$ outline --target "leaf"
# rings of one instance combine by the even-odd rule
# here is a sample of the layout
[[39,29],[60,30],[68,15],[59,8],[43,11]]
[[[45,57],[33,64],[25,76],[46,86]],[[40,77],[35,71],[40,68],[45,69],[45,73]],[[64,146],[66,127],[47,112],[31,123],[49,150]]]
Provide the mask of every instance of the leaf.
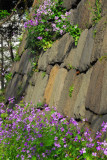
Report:
[[32,160],[37,160],[36,157],[35,158],[33,155]]

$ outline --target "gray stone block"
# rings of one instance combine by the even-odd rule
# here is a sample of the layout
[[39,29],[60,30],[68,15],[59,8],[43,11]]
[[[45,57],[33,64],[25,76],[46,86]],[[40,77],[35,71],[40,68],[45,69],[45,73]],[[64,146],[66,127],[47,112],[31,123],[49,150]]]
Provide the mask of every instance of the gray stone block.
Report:
[[37,105],[37,104],[39,100],[42,101],[43,101],[44,97],[43,99],[45,89],[48,81],[48,75],[46,74],[44,78],[43,76],[43,72],[39,72],[41,73],[38,73],[35,85],[35,87],[33,87],[33,91],[32,95],[31,100],[33,104]]
[[57,41],[53,43],[52,47],[47,50],[44,54],[41,54],[38,62],[38,69],[44,71],[46,71],[46,69],[48,65],[49,64],[62,63],[65,57],[70,51],[73,45],[74,40],[73,39],[69,34],[70,33],[65,33],[67,34],[63,35],[63,37],[58,40]]
[[86,108],[97,114],[103,114],[107,113],[107,102],[106,98],[107,94],[107,79],[106,81],[107,73],[107,61],[102,61],[102,63],[98,61],[93,68],[92,74],[91,75],[91,79],[88,90],[86,98],[86,105],[85,103]]

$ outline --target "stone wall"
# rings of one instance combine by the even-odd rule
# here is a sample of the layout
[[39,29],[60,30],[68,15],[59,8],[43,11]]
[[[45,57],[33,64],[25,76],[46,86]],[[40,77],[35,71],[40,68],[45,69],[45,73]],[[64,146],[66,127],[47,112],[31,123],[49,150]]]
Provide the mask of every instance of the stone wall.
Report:
[[[74,41],[72,37],[67,33],[53,43],[52,47],[48,49],[45,53],[41,53],[38,62],[38,72],[32,73],[32,67],[29,59],[35,58],[29,54],[28,55],[29,51],[25,49],[26,41],[26,32],[21,45],[19,49],[19,54],[21,58],[19,62],[15,62],[12,67],[13,78],[8,85],[6,93],[6,103],[8,103],[8,98],[14,96],[16,99],[15,103],[20,101],[20,97],[24,96],[23,100],[30,103],[31,102],[36,106],[39,100],[48,104],[50,107],[55,106],[57,109],[57,111],[64,115],[68,120],[72,117],[77,120],[81,128],[88,125],[94,132],[93,136],[96,131],[101,129],[101,125],[103,121],[107,123],[107,10],[106,12],[107,0],[101,0],[102,8],[102,17],[98,23],[93,27],[92,23],[92,19],[91,10],[89,10],[89,4],[87,0],[64,0],[64,5],[66,9],[71,11],[71,16],[67,19],[73,23],[71,24],[78,24],[81,29],[83,30],[78,43],[77,47],[74,46]],[[73,85],[74,87],[71,98],[69,95],[69,88]],[[84,122],[83,127],[80,122],[82,118],[87,118],[88,122]],[[92,7],[96,6],[95,5],[95,0],[89,0]],[[96,35],[93,34],[96,29]],[[71,68],[68,66],[72,66]]]

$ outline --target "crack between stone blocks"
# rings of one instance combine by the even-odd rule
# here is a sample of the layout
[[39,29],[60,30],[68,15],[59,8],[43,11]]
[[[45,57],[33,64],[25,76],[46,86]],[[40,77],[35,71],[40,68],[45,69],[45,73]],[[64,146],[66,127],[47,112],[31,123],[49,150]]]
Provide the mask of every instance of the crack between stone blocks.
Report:
[[96,113],[88,108],[84,108],[88,111],[89,111],[95,115],[100,116],[106,115],[107,113],[101,114]]
[[78,75],[82,73],[85,74],[87,73],[89,69],[90,69],[97,63],[98,59],[90,63],[89,67],[85,70],[84,71],[80,71],[79,68],[75,70],[77,71],[75,72],[79,72],[79,74]]

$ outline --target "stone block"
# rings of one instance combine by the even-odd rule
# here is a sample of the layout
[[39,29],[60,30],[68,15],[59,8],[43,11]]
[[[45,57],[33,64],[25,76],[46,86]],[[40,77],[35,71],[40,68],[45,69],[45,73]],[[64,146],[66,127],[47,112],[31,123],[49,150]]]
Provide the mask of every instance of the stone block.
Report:
[[82,1],[78,4],[77,9],[77,17],[75,17],[77,20],[77,22],[76,22],[79,26],[81,29],[90,28],[92,25],[92,14],[91,7],[94,8],[95,6],[95,1],[97,0],[89,0],[91,1],[84,0],[80,0]]
[[72,9],[76,8],[79,2],[78,0],[63,0],[64,3],[61,5],[64,7],[68,10],[72,8],[74,8]]
[[57,107],[58,112],[62,113],[64,116],[67,116],[67,113],[69,112],[69,108],[71,107],[70,103],[71,105],[71,97],[69,95],[69,89],[73,83],[74,78],[75,80],[76,73],[75,75],[76,71],[72,69],[68,72],[67,73],[66,78],[65,79],[63,88],[61,92],[61,95],[58,102]]
[[67,16],[67,20],[73,25],[76,25],[77,23],[77,21],[75,17],[77,17],[77,9],[70,9],[69,13],[70,12],[69,16]]
[[83,74],[82,82],[81,83],[81,88],[80,86],[79,91],[75,101],[73,114],[75,115],[72,117],[79,119],[80,118],[81,120],[81,116],[84,117],[85,117],[85,105],[86,97],[88,89],[89,83],[90,83],[90,79],[93,68],[92,68],[85,74]]
[[93,50],[94,40],[93,36],[94,30],[93,28],[92,28],[88,30],[88,32],[85,45],[84,46],[81,57],[79,65],[79,70],[82,71],[86,71],[90,66],[91,59],[91,55]]
[[48,75],[46,74],[43,78],[43,72],[39,72],[37,76],[35,85],[33,89],[33,93],[31,99],[32,103],[36,105],[37,105],[37,104],[39,100],[42,101],[44,100],[43,96],[44,96],[45,89],[48,81]]
[[106,41],[107,37],[107,25],[106,24],[107,20],[107,16],[103,16],[105,17],[102,17],[98,24],[97,24],[95,29],[96,33],[94,40],[93,50],[91,56],[91,63],[95,61],[102,56],[104,56],[105,53],[103,53],[107,51],[106,48],[107,45],[106,44],[107,39]]
[[53,66],[52,65],[48,65],[47,68],[46,73],[49,75]]
[[107,102],[106,98],[107,94],[107,79],[106,81],[107,77],[107,61],[105,60],[101,62],[98,61],[93,68],[92,74],[91,75],[91,79],[88,90],[86,97],[86,105],[85,103],[86,108],[97,114],[103,114],[107,113]]
[[15,62],[13,63],[11,68],[10,71],[12,74],[18,73],[20,61]]
[[102,17],[106,15],[107,15],[107,0],[102,0],[102,13],[101,11]]
[[63,37],[53,43],[52,47],[47,50],[44,54],[41,54],[38,62],[38,69],[44,71],[46,71],[46,69],[48,65],[49,64],[62,63],[65,57],[70,51],[73,45],[74,40],[73,39],[69,34],[70,33],[65,33],[67,34],[63,35]]
[[22,42],[20,44],[18,51],[19,56],[21,56],[25,50],[26,43],[27,33],[28,33],[27,30],[26,30],[23,36]]
[[20,61],[18,73],[23,74],[23,75],[29,73],[31,71],[32,65],[31,67],[31,62],[29,60],[31,59],[31,55],[27,53],[30,51],[26,50],[23,54]]
[[75,103],[80,89],[81,87],[83,78],[83,74],[79,74],[81,75],[75,76],[75,77],[72,83],[72,84],[74,87],[72,94],[71,100],[66,103],[66,107],[64,109],[64,115],[67,115],[69,120],[70,118],[74,117],[74,113],[73,115]]
[[52,69],[50,73],[49,80],[45,90],[44,99],[46,100],[46,104],[49,104],[50,99],[53,89],[53,87],[57,73],[59,69],[59,66],[57,65],[55,65]]
[[67,70],[63,68],[62,68],[58,70],[55,80],[53,87],[52,93],[50,98],[49,105],[51,108],[53,106],[57,108],[58,106],[59,101],[61,94],[62,90],[63,92],[64,82],[67,75]]
[[66,66],[69,64],[76,68],[77,69],[79,69],[80,60],[83,52],[86,41],[87,36],[88,32],[88,29],[85,29],[81,34],[81,36],[80,36],[78,44],[76,49],[72,49],[69,54],[68,57],[65,58],[64,63]]
[[7,102],[9,97],[11,98],[14,97],[16,98],[17,94],[18,88],[20,85],[21,80],[22,82],[23,76],[21,75],[15,74],[15,75],[12,80],[11,79],[6,89],[5,102]]

